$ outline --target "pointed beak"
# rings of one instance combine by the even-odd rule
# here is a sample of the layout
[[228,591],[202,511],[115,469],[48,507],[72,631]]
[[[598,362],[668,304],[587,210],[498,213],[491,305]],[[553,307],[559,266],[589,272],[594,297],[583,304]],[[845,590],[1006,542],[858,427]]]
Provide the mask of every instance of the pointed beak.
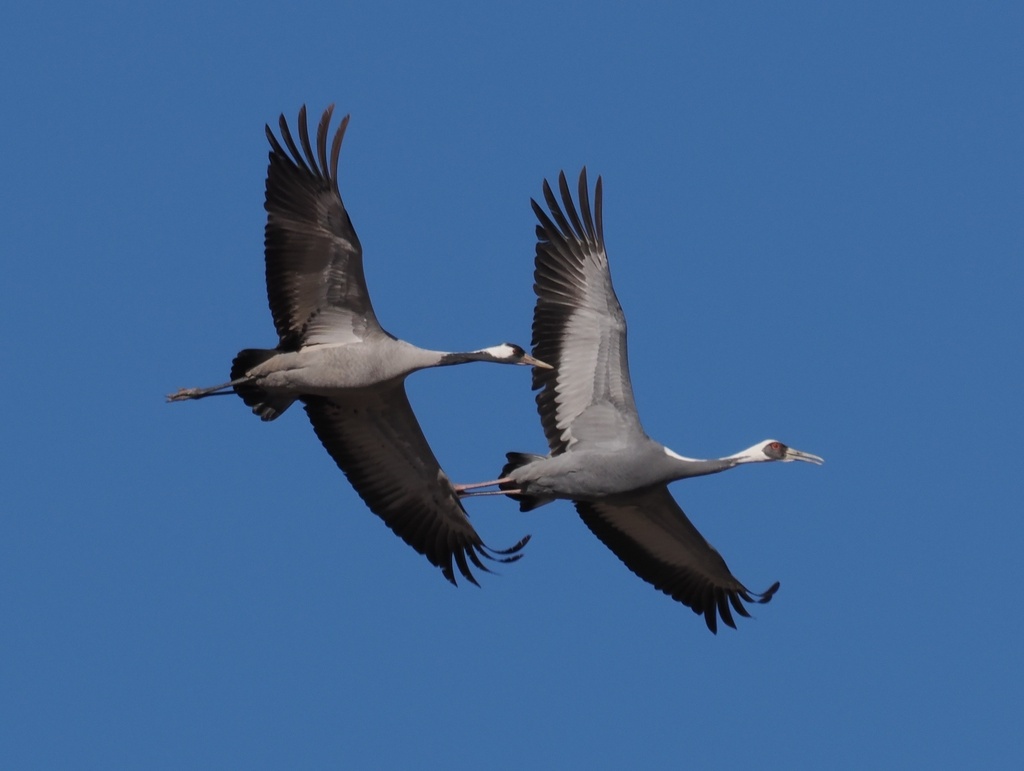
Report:
[[526,354],[520,362],[523,365],[531,365],[538,368],[545,369],[553,369],[554,367],[547,363],[533,357],[528,354]]
[[824,459],[819,456],[810,453],[806,453],[792,448],[787,448],[785,461],[802,461],[812,463],[816,465],[821,465],[824,463]]

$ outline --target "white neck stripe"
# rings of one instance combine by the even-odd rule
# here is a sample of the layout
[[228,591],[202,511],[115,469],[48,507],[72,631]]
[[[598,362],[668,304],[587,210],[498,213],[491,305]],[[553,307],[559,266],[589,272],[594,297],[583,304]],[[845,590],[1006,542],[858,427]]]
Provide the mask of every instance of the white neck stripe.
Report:
[[666,447],[663,447],[664,451],[668,456],[678,460],[686,461],[691,462],[696,462],[700,460],[700,459],[691,458],[679,455],[673,451]]

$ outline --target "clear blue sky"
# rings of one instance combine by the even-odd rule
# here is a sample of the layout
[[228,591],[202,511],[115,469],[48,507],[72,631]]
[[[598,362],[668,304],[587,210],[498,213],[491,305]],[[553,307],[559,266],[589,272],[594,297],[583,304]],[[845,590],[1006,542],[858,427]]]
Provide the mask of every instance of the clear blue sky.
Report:
[[[647,3],[433,3],[196,3],[19,3],[7,8],[0,33],[3,257],[4,405],[0,531],[0,765],[12,768],[704,768],[812,769],[1018,767],[1024,764],[1021,471],[1024,298],[1024,11],[1019,3]],[[498,546],[534,534],[523,561],[455,590],[365,508],[319,444],[300,410],[265,426],[236,399],[165,405],[164,393],[222,381],[237,349],[275,343],[263,285],[264,123],[333,102],[352,117],[341,160],[341,187],[361,240],[376,311],[389,331],[428,348],[462,349],[531,338],[533,221],[528,199],[561,170],[604,175],[606,234],[617,291],[629,321],[633,384],[648,433],[686,456],[724,456],[770,436],[827,458],[826,466],[768,465],[673,485],[673,493],[741,580],[758,590],[780,579],[781,592],[738,629],[710,635],[700,619],[631,575],[562,502],[525,515],[503,498],[467,503],[482,536]],[[526,370],[478,365],[414,375],[409,393],[435,451],[455,481],[492,479],[508,450],[545,449]]]

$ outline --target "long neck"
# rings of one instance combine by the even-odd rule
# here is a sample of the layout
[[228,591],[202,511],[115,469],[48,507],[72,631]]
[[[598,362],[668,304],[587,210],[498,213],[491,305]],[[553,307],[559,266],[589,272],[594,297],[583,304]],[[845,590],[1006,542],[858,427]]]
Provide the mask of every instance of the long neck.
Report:
[[675,480],[718,473],[732,468],[742,462],[735,457],[728,457],[716,459],[700,459],[688,458],[677,454],[665,447],[666,460],[670,465]]
[[514,357],[518,349],[509,344],[500,344],[492,347],[466,352],[445,353],[441,356],[438,366],[442,366],[465,363],[475,361],[486,361],[500,363],[518,363],[518,358]]
[[444,366],[460,364],[476,361],[495,361],[495,357],[487,353],[480,351],[474,351],[470,352],[451,352],[442,354],[439,359],[436,366]]

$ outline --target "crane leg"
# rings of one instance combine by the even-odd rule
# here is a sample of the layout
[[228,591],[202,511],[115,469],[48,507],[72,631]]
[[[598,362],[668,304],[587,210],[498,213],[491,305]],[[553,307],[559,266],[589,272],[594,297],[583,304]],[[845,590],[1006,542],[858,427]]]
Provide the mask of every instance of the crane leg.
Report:
[[[466,484],[453,484],[455,491],[460,494],[466,491],[486,487],[494,486],[502,484],[506,484],[513,481],[510,477],[504,477],[495,480],[483,482]],[[499,494],[504,494],[504,490]]]
[[168,402],[178,401],[192,399],[201,399],[209,396],[224,395],[231,393],[234,386],[247,382],[250,378],[244,377],[215,386],[204,388],[182,388],[166,397]]

